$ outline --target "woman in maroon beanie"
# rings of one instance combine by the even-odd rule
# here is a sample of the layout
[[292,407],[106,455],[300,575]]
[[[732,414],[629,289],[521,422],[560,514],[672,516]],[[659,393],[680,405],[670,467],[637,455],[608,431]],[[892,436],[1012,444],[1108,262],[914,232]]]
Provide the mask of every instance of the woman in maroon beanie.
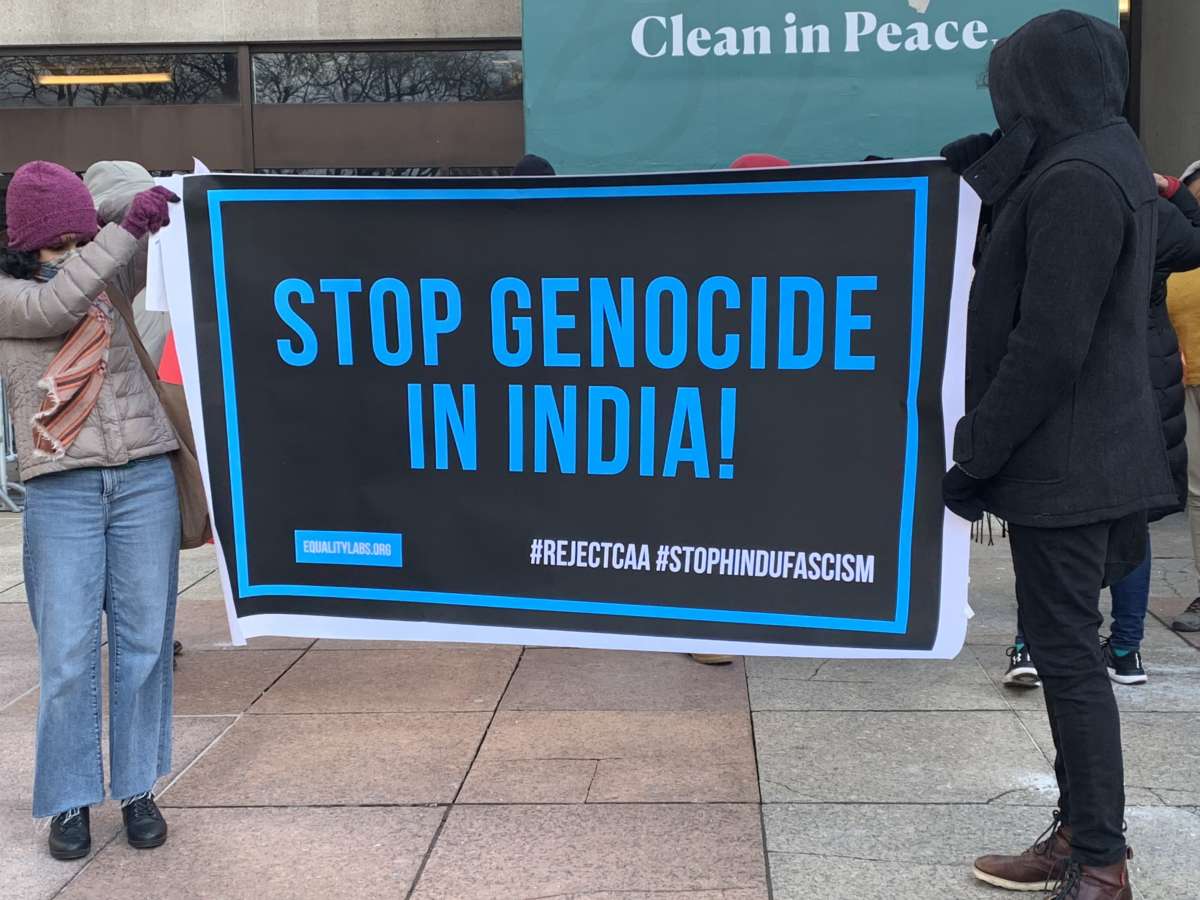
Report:
[[89,807],[105,799],[101,738],[101,609],[107,607],[111,793],[121,801],[129,844],[142,849],[161,845],[168,831],[152,793],[156,781],[171,769],[172,647],[180,527],[177,494],[167,453],[177,448],[175,433],[142,366],[113,297],[131,297],[143,286],[133,283],[146,236],[169,222],[168,206],[178,198],[161,186],[137,195],[122,223],[99,227],[91,195],[76,174],[50,162],[30,162],[14,173],[7,194],[7,245],[0,253],[0,370],[9,401],[27,503],[24,519],[24,569],[28,603],[37,635],[41,674],[33,816],[50,817],[49,850],[59,860],[84,857],[91,849]]

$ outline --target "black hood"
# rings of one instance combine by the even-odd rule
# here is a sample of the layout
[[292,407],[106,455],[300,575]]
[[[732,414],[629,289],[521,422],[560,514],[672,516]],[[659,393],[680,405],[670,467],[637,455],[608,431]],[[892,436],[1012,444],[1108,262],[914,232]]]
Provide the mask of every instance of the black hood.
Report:
[[1099,19],[1076,12],[1064,10],[1037,17],[994,47],[989,64],[989,89],[1000,130],[1008,134],[1024,119],[1034,130],[1039,151],[1075,135],[1096,130],[1121,121],[1129,78],[1129,60],[1124,38],[1119,29]]
[[556,172],[552,165],[543,157],[532,154],[527,154],[515,165],[512,171],[512,176],[555,176]]

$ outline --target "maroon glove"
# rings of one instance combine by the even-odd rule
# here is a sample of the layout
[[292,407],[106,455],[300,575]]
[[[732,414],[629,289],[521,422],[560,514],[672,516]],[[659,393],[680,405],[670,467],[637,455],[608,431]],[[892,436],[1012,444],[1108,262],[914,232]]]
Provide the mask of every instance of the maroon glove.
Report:
[[139,240],[147,234],[153,234],[170,222],[169,204],[179,202],[179,197],[169,190],[161,186],[155,186],[135,196],[121,225],[128,233]]

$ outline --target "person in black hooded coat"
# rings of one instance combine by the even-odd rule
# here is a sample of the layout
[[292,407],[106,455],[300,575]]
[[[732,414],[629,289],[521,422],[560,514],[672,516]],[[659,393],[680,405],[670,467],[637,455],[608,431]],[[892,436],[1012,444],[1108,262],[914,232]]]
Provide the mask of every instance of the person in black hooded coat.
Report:
[[989,88],[1002,136],[963,176],[991,209],[990,227],[980,247],[969,307],[967,350],[967,413],[955,429],[954,464],[943,482],[947,507],[966,518],[977,519],[987,510],[1009,521],[1020,616],[1039,665],[1055,747],[1060,813],[1043,852],[979,858],[974,871],[982,881],[1030,890],[1059,885],[1056,897],[1121,900],[1132,897],[1125,860],[1123,771],[1119,716],[1099,642],[1101,586],[1128,574],[1144,559],[1146,511],[1175,503],[1163,435],[1146,365],[1147,297],[1154,269],[1157,192],[1144,153],[1121,114],[1128,81],[1128,56],[1120,30],[1093,17],[1062,10],[1036,19],[994,47],[989,64]]
[[[1173,274],[1200,268],[1200,202],[1177,179],[1155,176],[1161,193],[1157,205],[1158,231],[1155,266],[1148,311],[1147,343],[1150,380],[1158,406],[1175,495],[1175,503],[1148,511],[1150,523],[1185,509],[1188,496],[1188,462],[1183,357],[1167,309],[1167,279]],[[1110,636],[1102,643],[1107,671],[1114,682],[1131,686],[1148,682],[1141,651],[1148,605],[1152,555],[1147,531],[1145,555],[1142,564],[1124,578],[1110,586],[1112,598],[1112,623]],[[1002,681],[1010,687],[1039,687],[1037,667],[1019,621],[1017,633],[1008,652],[1010,663]]]
[[1178,503],[1151,511],[1149,520],[1153,521],[1183,510],[1187,500],[1187,466],[1185,400],[1183,384],[1184,369],[1179,343],[1168,314],[1167,301],[1167,281],[1172,274],[1200,268],[1200,205],[1193,194],[1176,179],[1157,176],[1159,183],[1157,256],[1150,298],[1150,315],[1148,331],[1148,347],[1151,381],[1159,407],[1170,468]]
[[[1149,510],[1148,520],[1152,522],[1185,509],[1188,497],[1188,463],[1183,356],[1168,313],[1167,282],[1171,275],[1200,267],[1200,207],[1191,191],[1182,188],[1178,179],[1156,176],[1159,185],[1157,254],[1150,298],[1147,338],[1150,379],[1159,410],[1176,502]],[[1148,680],[1140,650],[1148,607],[1152,557],[1148,530],[1144,561],[1133,573],[1112,585],[1112,631],[1103,646],[1107,671],[1115,683],[1140,685]]]

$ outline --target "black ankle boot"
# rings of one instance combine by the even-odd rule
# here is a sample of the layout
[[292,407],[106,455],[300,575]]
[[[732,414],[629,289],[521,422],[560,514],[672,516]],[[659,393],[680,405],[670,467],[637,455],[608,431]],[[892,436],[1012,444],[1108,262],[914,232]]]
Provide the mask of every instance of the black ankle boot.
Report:
[[168,831],[167,824],[157,806],[152,793],[148,792],[123,803],[122,812],[129,845],[137,849],[150,849],[160,846],[166,841]]
[[74,860],[87,856],[91,850],[90,813],[89,807],[66,811],[52,818],[48,843],[51,856],[59,860]]

